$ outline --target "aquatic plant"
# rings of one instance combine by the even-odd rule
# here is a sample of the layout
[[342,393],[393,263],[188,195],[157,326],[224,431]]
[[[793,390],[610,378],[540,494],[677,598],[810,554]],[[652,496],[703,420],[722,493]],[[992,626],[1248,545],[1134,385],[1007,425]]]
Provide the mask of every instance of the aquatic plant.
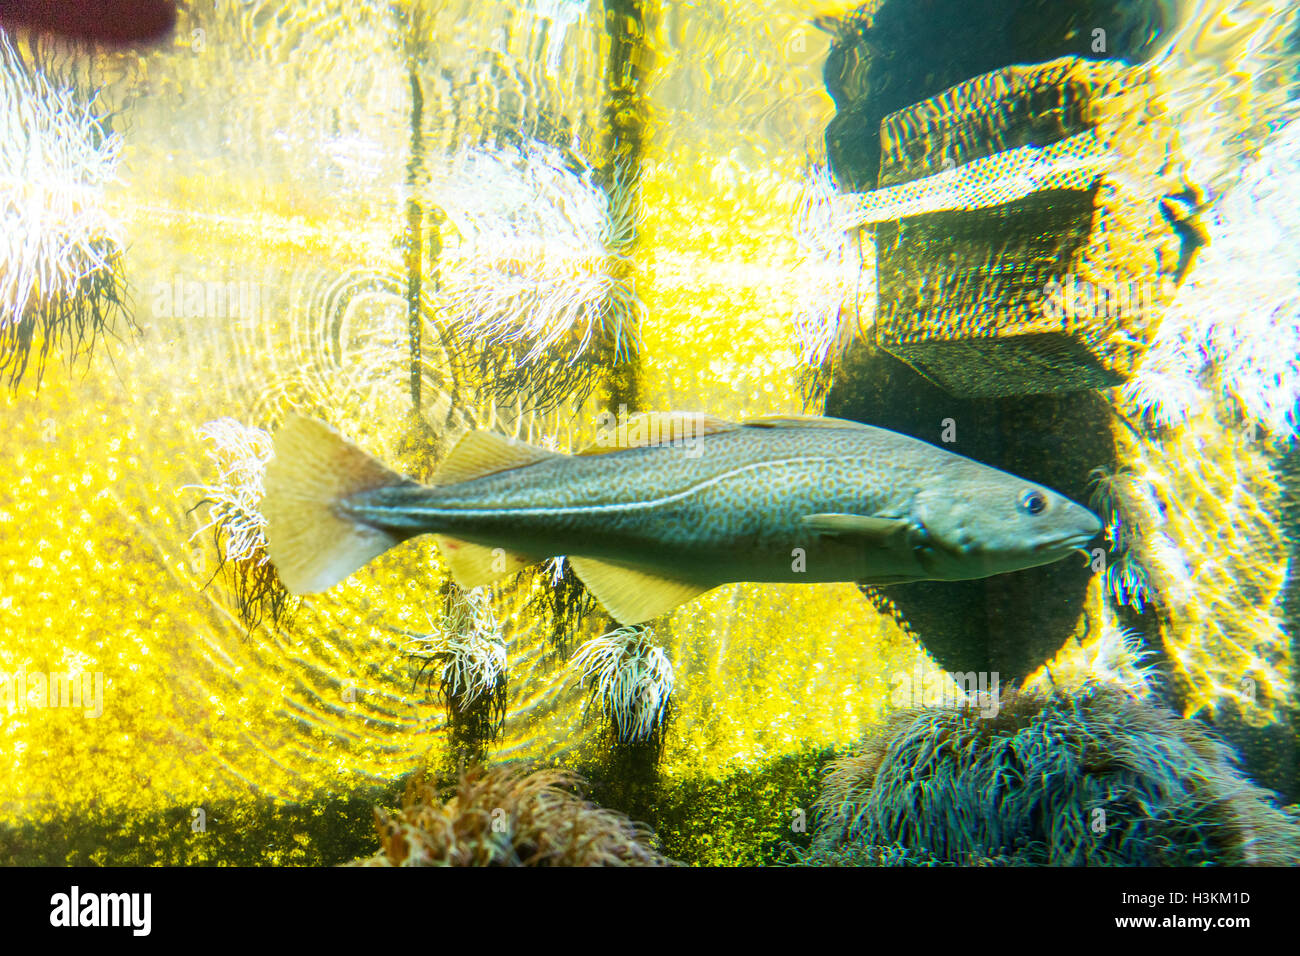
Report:
[[38,379],[53,346],[63,347],[70,362],[92,347],[97,336],[112,329],[118,315],[130,319],[125,303],[120,241],[116,224],[103,208],[104,187],[116,177],[122,146],[121,137],[109,130],[106,111],[67,82],[49,76],[35,60],[25,61],[4,31],[0,30],[0,245],[0,369],[16,387],[27,368],[36,338],[41,339],[37,362]]
[[523,611],[526,618],[549,623],[551,630],[550,638],[553,649],[567,658],[570,638],[597,608],[595,599],[581,582],[564,556],[558,556],[532,568],[533,578],[531,593]]
[[1300,215],[1293,198],[1300,186],[1300,120],[1292,120],[1277,131],[1212,207],[1203,224],[1210,238],[1167,312],[1140,368],[1123,389],[1123,399],[1152,425],[1184,424],[1194,413],[1214,405],[1220,393],[1234,399],[1242,415],[1281,436],[1296,435],[1295,407],[1300,396],[1300,284],[1297,280],[1297,249],[1300,245]]
[[1109,685],[1089,684],[1076,693],[1007,695],[997,716],[984,719],[973,709],[914,709],[897,712],[853,755],[831,763],[818,804],[819,824],[811,852],[800,856],[801,863],[842,862],[844,853],[873,865],[904,865],[920,862],[1037,865],[1294,865],[1300,861],[1300,818],[1279,808],[1233,766],[1233,753],[1201,726]]
[[595,173],[578,159],[537,141],[494,148],[464,147],[449,159],[446,169],[431,178],[428,192],[446,216],[441,260],[442,306],[464,366],[480,375],[487,390],[497,396],[515,393],[527,395],[540,407],[552,407],[570,396],[584,400],[608,363],[627,360],[638,348],[640,304],[618,260],[635,236],[633,196],[616,178],[609,195],[596,183]]
[[493,728],[499,728],[506,706],[507,652],[502,639],[503,629],[495,614],[488,589],[479,587],[466,592],[448,583],[442,613],[436,622],[430,621],[430,630],[422,634],[408,634],[409,656],[422,662],[416,680],[430,667],[437,667],[441,697],[451,711],[463,714],[469,712],[480,699],[486,702]]
[[207,453],[218,474],[212,484],[194,486],[203,496],[195,508],[207,506],[207,520],[190,539],[210,530],[219,558],[216,574],[228,569],[240,618],[251,631],[268,615],[274,626],[284,621],[296,603],[283,587],[266,551],[266,520],[260,509],[264,491],[263,480],[272,455],[271,434],[261,429],[245,426],[229,417],[204,423],[196,429],[202,437],[213,442]]
[[613,722],[619,740],[623,742],[647,740],[664,719],[672,694],[675,681],[673,667],[661,648],[653,642],[653,629],[643,626],[626,626],[587,641],[579,648],[573,659],[573,665],[581,670],[581,683],[592,682],[591,691],[606,716]]
[[527,771],[517,767],[476,767],[463,771],[453,797],[443,802],[433,782],[420,773],[413,777],[404,795],[402,810],[391,814],[376,807],[375,814],[381,849],[374,857],[356,862],[360,866],[669,866],[675,863],[658,852],[653,832],[618,812],[596,806],[574,794],[582,782],[576,775],[560,770]]

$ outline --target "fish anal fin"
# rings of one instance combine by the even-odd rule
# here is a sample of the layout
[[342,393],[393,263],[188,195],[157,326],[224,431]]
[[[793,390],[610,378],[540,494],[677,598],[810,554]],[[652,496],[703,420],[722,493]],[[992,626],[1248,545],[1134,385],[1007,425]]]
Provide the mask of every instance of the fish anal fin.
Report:
[[624,566],[612,564],[596,559],[570,555],[569,559],[577,576],[608,612],[621,624],[637,624],[654,618],[692,600],[707,591],[711,587],[668,578]]
[[544,560],[546,556],[533,556],[496,547],[485,546],[446,535],[434,535],[441,554],[447,563],[458,586],[466,590],[488,584]]
[[433,483],[440,486],[462,482],[564,456],[537,446],[488,431],[471,431],[461,437],[439,469]]
[[681,444],[707,436],[737,429],[739,424],[698,412],[667,411],[642,413],[628,417],[625,423],[620,423],[616,428],[604,431],[593,444],[579,451],[579,455],[601,454],[629,448]]

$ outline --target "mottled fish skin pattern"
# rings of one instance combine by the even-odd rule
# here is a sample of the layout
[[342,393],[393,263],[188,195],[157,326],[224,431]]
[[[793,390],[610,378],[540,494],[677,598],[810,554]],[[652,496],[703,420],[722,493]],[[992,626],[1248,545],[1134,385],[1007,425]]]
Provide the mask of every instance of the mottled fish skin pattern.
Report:
[[[563,554],[601,558],[672,578],[712,585],[738,581],[852,581],[879,583],[936,578],[978,577],[1055,560],[1101,530],[1093,514],[1048,489],[896,432],[848,423],[807,426],[741,426],[696,438],[697,446],[663,445],[555,458],[468,481],[431,488],[413,483],[356,494],[339,505],[342,514],[404,538],[431,531],[539,557]],[[804,519],[821,513],[903,519],[911,530],[882,541],[812,530]],[[1056,512],[1050,519],[1019,514],[1018,502],[1031,488],[1043,492]],[[795,549],[802,549],[806,560],[800,568]]]

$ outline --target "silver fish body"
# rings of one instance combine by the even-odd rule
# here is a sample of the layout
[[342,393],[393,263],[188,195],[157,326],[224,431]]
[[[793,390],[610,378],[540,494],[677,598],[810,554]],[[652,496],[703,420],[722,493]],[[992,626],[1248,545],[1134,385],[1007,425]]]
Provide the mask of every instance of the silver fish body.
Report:
[[[466,545],[507,552],[516,559],[504,571],[558,554],[571,556],[581,577],[601,577],[592,589],[608,604],[621,602],[612,590],[619,569],[640,574],[626,586],[652,590],[658,580],[679,584],[677,598],[733,581],[893,583],[918,580],[976,578],[1052,562],[1089,542],[1102,527],[1094,514],[1049,489],[910,437],[879,428],[831,419],[785,418],[736,425],[713,420],[696,441],[661,443],[581,455],[561,455],[502,439],[489,441],[483,460],[460,472],[512,463],[520,452],[527,463],[429,487],[395,477],[332,500],[332,513],[346,524],[376,532],[393,543],[424,533],[437,533],[445,553]],[[610,610],[621,620],[659,607],[663,602],[643,598]],[[268,508],[273,561],[277,520]],[[268,478],[268,503],[277,487],[274,464]]]

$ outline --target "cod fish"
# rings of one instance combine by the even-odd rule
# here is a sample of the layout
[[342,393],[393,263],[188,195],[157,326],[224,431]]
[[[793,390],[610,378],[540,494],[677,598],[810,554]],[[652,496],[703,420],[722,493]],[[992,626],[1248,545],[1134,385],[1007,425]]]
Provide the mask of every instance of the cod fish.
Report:
[[647,621],[720,585],[737,582],[856,582],[869,585],[980,578],[1054,562],[1087,544],[1102,528],[1095,514],[1046,487],[901,434],[846,420],[800,416],[770,417],[738,423],[687,413],[650,413],[589,450],[570,456],[482,430],[465,434],[428,486],[400,476],[320,422],[294,416],[277,432],[265,482],[268,553],[288,591],[299,594],[323,591],[401,541],[432,532],[457,584],[474,588],[556,555],[566,555],[578,577],[610,614],[623,625]]

